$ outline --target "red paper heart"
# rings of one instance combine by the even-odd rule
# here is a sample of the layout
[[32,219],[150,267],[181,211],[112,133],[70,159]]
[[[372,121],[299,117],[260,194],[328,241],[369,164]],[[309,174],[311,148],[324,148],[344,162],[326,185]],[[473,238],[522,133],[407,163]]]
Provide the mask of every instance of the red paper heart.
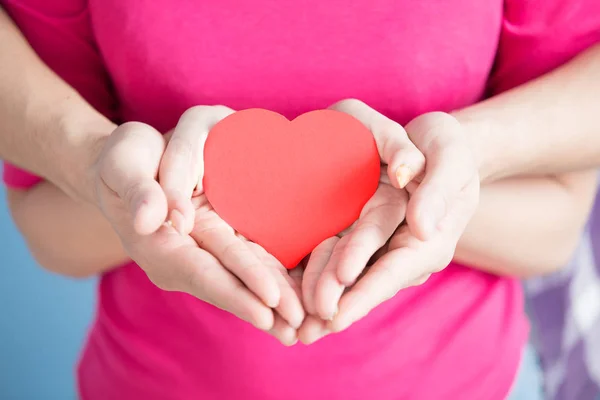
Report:
[[277,113],[262,109],[249,109],[234,113],[218,123],[210,132],[205,147],[204,191],[209,201],[219,215],[237,231],[250,240],[261,245],[287,268],[293,268],[322,241],[343,231],[358,218],[363,207],[377,189],[380,173],[380,160],[373,135],[361,122],[346,114],[330,110],[319,110],[304,114],[291,121]]

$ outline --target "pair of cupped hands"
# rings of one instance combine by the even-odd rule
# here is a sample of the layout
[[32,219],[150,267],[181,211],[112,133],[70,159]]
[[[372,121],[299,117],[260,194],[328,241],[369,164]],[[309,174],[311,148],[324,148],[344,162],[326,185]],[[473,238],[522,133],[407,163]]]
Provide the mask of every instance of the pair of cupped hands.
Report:
[[402,289],[424,283],[430,275],[445,268],[452,258],[458,241],[474,212],[478,202],[479,188],[478,168],[472,150],[458,121],[446,113],[427,113],[415,119],[403,127],[358,100],[343,100],[330,108],[353,115],[373,133],[382,163],[381,179],[377,191],[365,206],[358,220],[338,236],[326,239],[296,268],[287,270],[261,246],[245,239],[217,215],[207,200],[202,189],[204,143],[212,126],[234,111],[224,106],[198,106],[185,111],[174,130],[165,135],[145,124],[134,122],[121,125],[108,137],[93,167],[96,202],[119,236],[127,253],[145,272],[151,281],[163,290],[184,292],[229,312],[276,337],[282,344],[291,345],[298,341],[310,344],[329,334],[344,330]]

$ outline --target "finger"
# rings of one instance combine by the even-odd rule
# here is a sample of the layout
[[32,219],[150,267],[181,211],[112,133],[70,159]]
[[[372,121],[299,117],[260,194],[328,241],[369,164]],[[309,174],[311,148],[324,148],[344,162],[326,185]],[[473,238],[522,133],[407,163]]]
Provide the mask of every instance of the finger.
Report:
[[310,314],[316,314],[315,293],[317,284],[327,264],[335,246],[340,239],[337,237],[332,237],[325,240],[314,249],[310,256],[302,278],[302,298],[306,312]]
[[332,331],[337,332],[345,329],[352,324],[364,317],[372,310],[380,304],[390,299],[397,294],[399,290],[424,283],[432,273],[438,272],[447,266],[451,261],[456,243],[452,233],[439,234],[432,240],[425,242],[418,240],[411,232],[409,226],[403,225],[388,243],[390,251],[380,258],[357,283],[352,289],[343,296],[340,302],[340,311],[329,327]]
[[301,325],[305,317],[304,309],[302,305],[300,291],[293,279],[288,276],[287,280],[284,275],[288,273],[284,271],[277,273],[278,280],[280,283],[281,298],[279,304],[276,308],[277,313],[294,329],[298,329]]
[[193,209],[190,203],[190,199],[195,188],[201,184],[204,169],[203,150],[208,133],[216,123],[234,111],[224,106],[198,106],[189,109],[182,115],[169,141],[160,165],[159,180],[169,202],[169,208],[175,215],[171,218],[171,222],[180,233],[188,233],[192,230],[194,214]]
[[116,195],[122,200],[129,211],[134,232],[141,235],[146,235],[156,231],[164,223],[167,213],[167,202],[163,191],[155,179],[157,174],[161,157],[164,150],[164,142],[161,134],[150,126],[136,122],[123,124],[113,132],[107,143],[99,164],[100,184]]
[[279,261],[260,246],[252,242],[247,242],[247,244],[258,257],[264,266],[270,269],[275,277],[279,285],[280,295],[279,305],[275,308],[277,312],[292,328],[296,329],[300,327],[305,315],[301,300],[300,288]]
[[[449,211],[453,201],[468,185],[479,182],[475,163],[459,122],[450,115],[442,113],[431,113],[417,118],[409,123],[406,127],[408,134],[411,139],[423,153],[427,159],[427,171],[422,181],[416,189],[409,203],[407,213],[407,220],[415,235],[422,240],[427,240],[434,234]],[[477,201],[477,196],[471,196],[472,200]]]
[[319,318],[327,321],[332,320],[338,311],[338,303],[346,286],[337,279],[337,267],[341,257],[347,246],[350,237],[349,235],[340,239],[336,244],[326,264],[319,277],[314,290],[314,302],[316,310],[316,314]]
[[280,316],[276,314],[273,327],[269,332],[271,334],[280,341],[283,345],[287,346],[291,346],[297,343],[298,340],[297,331],[292,327]]
[[346,286],[351,286],[376,252],[385,245],[388,240],[405,218],[407,199],[406,191],[401,191],[387,185],[380,185],[374,195],[364,207],[355,228],[349,235],[344,250],[339,256],[339,262],[335,269],[339,281]]
[[309,314],[301,327],[298,332],[298,337],[300,341],[304,344],[308,345],[313,343],[327,335],[331,333],[328,327],[326,322],[314,316],[310,315]]
[[364,317],[377,306],[391,298],[402,288],[408,286],[422,275],[422,271],[410,266],[419,264],[416,258],[416,252],[405,251],[408,249],[403,248],[388,253],[378,260],[361,279],[357,282],[355,286],[342,297],[339,304],[339,311],[335,318],[331,321],[329,327],[335,333],[343,330]]
[[419,150],[411,141],[402,126],[373,109],[361,101],[352,99],[353,100],[344,100],[333,105],[331,109],[347,113],[353,116],[363,123],[373,134],[380,156],[383,162],[388,165],[388,174],[393,185],[397,188],[404,188],[413,178],[421,173],[425,167],[425,158]]
[[271,269],[261,263],[261,262],[244,241],[236,236],[231,228],[226,225],[215,213],[212,219],[198,222],[190,234],[202,248],[212,254],[221,262],[223,266],[237,277],[268,306],[274,308],[279,305],[281,294],[279,285]]
[[[273,312],[238,279],[224,268],[216,258],[207,252],[197,247],[189,236],[183,237],[166,228],[162,228],[158,233],[151,236],[142,248],[148,249],[145,258],[151,262],[143,264],[156,266],[151,270],[145,270],[152,281],[163,289],[188,293],[219,308],[231,313],[259,328],[266,331],[272,329],[274,322]],[[186,237],[192,243],[185,243]]]
[[292,269],[288,271],[289,275],[295,283],[296,287],[300,289],[300,297],[302,297],[301,288],[302,288],[304,270],[308,259],[304,259],[299,266]]

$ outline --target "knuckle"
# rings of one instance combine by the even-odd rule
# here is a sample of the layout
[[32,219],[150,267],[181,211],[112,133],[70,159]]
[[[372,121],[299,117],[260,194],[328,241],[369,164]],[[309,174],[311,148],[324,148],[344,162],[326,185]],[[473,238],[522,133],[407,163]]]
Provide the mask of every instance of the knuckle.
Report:
[[412,281],[409,286],[419,286],[427,282],[431,276],[431,274],[425,274]]
[[212,109],[219,114],[227,114],[232,112],[233,110],[230,108],[224,105],[218,104],[220,105],[216,105],[212,106]]
[[192,268],[190,268],[186,271],[182,273],[182,282],[185,288],[188,288],[188,292],[201,300],[210,301],[209,291],[211,276],[211,268],[202,263]]
[[210,105],[212,106],[204,105],[200,105],[194,106],[186,110],[181,116],[180,120],[186,120],[190,119],[194,120],[198,119],[202,119],[209,115],[226,115],[234,111],[230,108],[222,104]]
[[423,114],[414,119],[406,125],[406,130],[421,137],[425,146],[430,149],[435,145],[439,146],[442,145],[445,147],[447,143],[450,143],[462,137],[462,129],[458,121],[450,115],[442,112],[432,112]]
[[392,120],[387,118],[383,118],[375,127],[378,131],[386,137],[390,137],[406,139],[408,142],[408,137],[406,136],[404,128],[399,124]]
[[333,108],[340,109],[353,109],[359,107],[364,107],[366,104],[362,101],[355,98],[348,98],[340,101],[334,104]]
[[[381,231],[381,227],[380,226],[377,222],[370,220],[363,220],[356,229],[357,233],[359,231],[363,234],[373,234],[373,233],[377,234]],[[381,205],[375,207],[371,210],[375,210],[384,206],[382,203]]]
[[182,120],[193,119],[201,117],[210,109],[210,106],[201,105],[197,105],[187,109],[180,117],[180,121]]
[[167,150],[169,155],[170,156],[177,159],[182,159],[187,160],[190,158],[193,151],[193,147],[189,141],[184,139],[180,136],[174,135],[169,142]]
[[125,122],[119,126],[115,132],[116,134],[116,132],[125,133],[123,132],[132,133],[137,132],[142,129],[149,127],[149,126],[141,122],[129,121]]
[[396,249],[408,246],[410,242],[411,236],[412,238],[408,225],[404,225],[397,229],[396,233],[391,237],[389,244],[389,248]]
[[374,124],[373,131],[379,133],[378,137],[383,137],[382,142],[378,144],[380,152],[384,159],[389,159],[393,152],[399,150],[397,146],[399,142],[403,144],[409,143],[408,138],[402,126],[395,122],[386,118],[382,118],[379,122]]
[[393,297],[398,291],[400,286],[401,280],[394,262],[387,262],[382,265],[381,270],[381,276],[382,284],[387,285],[392,284],[394,286],[391,291],[390,289],[387,293],[388,296]]
[[[146,142],[147,143],[150,138],[155,137],[159,134],[149,125],[143,123],[137,122],[129,122],[122,125],[123,129],[121,132],[123,137],[126,137],[128,141],[133,142],[137,144]],[[131,153],[126,155],[131,156]]]
[[349,242],[348,242],[344,245],[339,245],[334,247],[331,252],[329,259],[332,259],[340,256],[344,253],[350,248],[354,248],[352,247],[353,245]]
[[134,181],[128,183],[124,188],[122,193],[120,195],[125,204],[132,204],[138,194],[143,188],[143,182],[139,181]]
[[359,246],[364,247],[364,238],[369,237],[379,242],[385,237],[384,233],[381,226],[377,223],[373,221],[364,221],[360,226],[356,228],[356,234],[359,234],[362,239],[360,240],[351,240],[348,246]]
[[221,228],[218,226],[210,224],[206,225],[196,223],[194,229],[194,233],[196,237],[202,238],[203,241],[209,239],[207,238],[216,237],[220,232]]
[[[456,144],[446,135],[442,134],[434,134],[432,133],[430,139],[428,149],[429,154],[433,157],[437,158],[442,157],[449,158],[457,154]],[[431,128],[432,131],[436,131],[436,128]],[[444,131],[437,131],[442,133]]]
[[386,215],[393,216],[397,216],[401,217],[400,220],[404,220],[405,210],[407,206],[408,195],[406,191],[402,190],[398,190],[390,186],[390,193],[387,198],[387,202],[379,207],[377,208],[385,208]]
[[334,249],[332,254],[332,258],[335,256],[340,256],[344,253],[350,253],[355,255],[363,253],[368,253],[369,249],[363,242],[354,241],[349,243],[342,249]]
[[365,102],[356,98],[348,98],[344,100],[344,104],[348,105],[346,106],[361,107],[366,107],[367,105]]
[[114,157],[110,155],[104,154],[97,160],[96,164],[97,176],[96,178],[108,185],[110,181],[111,176],[115,170],[115,166]]
[[426,164],[426,159],[423,153],[413,144],[412,149],[413,147],[412,154],[413,152],[412,157],[414,158],[414,162],[421,166]]
[[239,242],[232,242],[225,246],[223,250],[223,259],[232,264],[240,271],[240,274],[257,273],[265,272],[260,268],[258,268],[259,264],[258,260],[252,256],[250,250],[241,243]]
[[233,285],[232,290],[221,293],[216,297],[213,300],[215,304],[218,304],[218,307],[239,316],[244,314],[237,310],[236,311],[236,306],[238,295],[242,290],[247,290],[245,286],[237,279]]
[[327,239],[319,244],[313,251],[311,254],[311,258],[320,258],[318,259],[325,258],[332,251],[337,247],[336,244],[341,240],[337,237],[333,237]]
[[240,251],[239,244],[235,242],[229,242],[223,249],[222,254],[224,259],[234,259],[239,255]]
[[186,291],[192,293],[197,297],[204,293],[203,283],[206,276],[205,267],[196,266],[193,268],[186,268],[181,270],[178,275],[177,278],[178,283],[181,288],[186,289]]
[[342,231],[336,236],[340,238],[341,238],[351,233],[355,228],[357,224],[357,221],[354,222],[354,223]]

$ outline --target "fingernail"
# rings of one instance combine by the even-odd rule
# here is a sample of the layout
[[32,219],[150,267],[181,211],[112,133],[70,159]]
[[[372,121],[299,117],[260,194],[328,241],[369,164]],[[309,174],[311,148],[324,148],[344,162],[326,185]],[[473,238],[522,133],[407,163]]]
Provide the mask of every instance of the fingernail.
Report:
[[339,322],[339,320],[334,322],[335,321],[329,321],[327,324],[327,329],[331,331],[332,332],[337,333],[342,331],[346,329],[350,326],[352,325],[352,321],[346,319],[346,321]]
[[271,299],[267,299],[266,303],[268,307],[272,308],[274,309],[278,307],[280,302],[280,298],[269,298]]
[[330,321],[332,321],[335,317],[338,314],[339,310],[338,306],[336,305],[335,309],[332,314],[325,318],[325,320]]
[[290,326],[295,329],[297,330],[301,328],[303,321],[304,323],[304,317],[303,315],[302,319],[295,321],[290,322]]
[[409,182],[410,182],[413,177],[413,173],[411,169],[411,168],[407,166],[409,165],[403,164],[397,168],[395,173],[398,184],[400,188],[404,189]]

